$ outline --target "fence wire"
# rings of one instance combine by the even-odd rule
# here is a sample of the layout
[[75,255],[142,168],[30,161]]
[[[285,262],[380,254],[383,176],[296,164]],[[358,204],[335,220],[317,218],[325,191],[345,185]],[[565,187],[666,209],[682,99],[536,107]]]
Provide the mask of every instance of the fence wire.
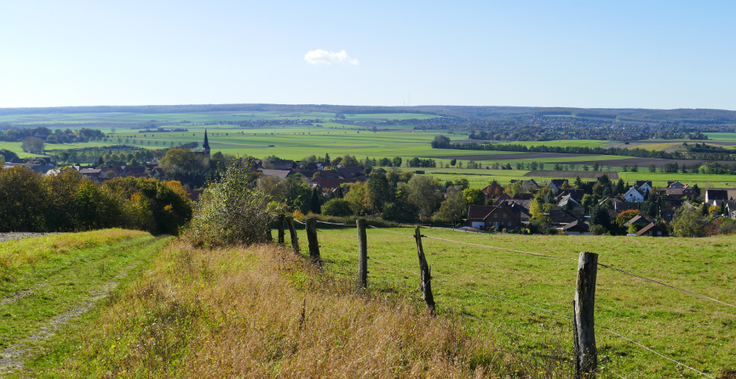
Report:
[[[599,266],[606,268],[678,291],[709,301],[736,309],[736,306],[719,300],[684,289],[680,288],[649,278],[622,270],[609,265],[598,263]],[[600,328],[641,348],[669,361],[701,375],[713,379],[717,378],[694,368],[686,364],[669,357],[606,327],[598,325]],[[550,310],[510,299],[505,297],[471,289],[461,285],[437,278],[434,278],[436,281],[460,288],[476,294],[507,301],[553,314],[570,319],[573,317]],[[421,236],[425,238],[458,244],[535,256],[559,259],[578,259],[564,257],[560,257],[544,254],[470,243],[423,235]],[[467,316],[500,328],[505,331],[534,341],[540,343],[542,343],[532,338],[507,329],[486,320],[481,319],[471,315]],[[413,274],[413,272],[370,257],[371,260],[395,270]],[[413,234],[402,233],[369,225],[367,226],[371,228],[413,238]],[[351,254],[347,252],[329,248],[326,249]],[[624,377],[610,370],[609,371],[613,374],[619,377]],[[348,224],[340,224],[342,225],[349,226]]]
[[656,280],[632,273],[616,268],[611,265],[607,265],[598,263],[598,265],[618,272],[650,282],[672,289],[706,300],[736,309],[736,305],[734,305],[700,294],[684,289],[680,288],[664,283],[660,282]]
[[642,344],[620,334],[606,327],[598,325],[600,328],[612,334],[636,345],[660,357],[677,364],[678,366],[682,366],[688,369],[701,375],[712,379],[716,379],[716,378],[692,367],[662,354]]

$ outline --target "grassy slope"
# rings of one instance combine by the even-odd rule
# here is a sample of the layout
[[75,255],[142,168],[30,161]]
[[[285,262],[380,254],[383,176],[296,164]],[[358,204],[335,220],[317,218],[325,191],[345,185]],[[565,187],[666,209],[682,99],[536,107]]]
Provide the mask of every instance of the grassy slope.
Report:
[[[483,235],[424,229],[423,234],[454,240],[553,255],[561,259],[537,257],[425,239],[424,246],[435,282],[433,286],[440,309],[444,312],[469,314],[497,324],[511,331],[503,341],[508,346],[521,342],[529,344],[529,354],[539,353],[533,340],[543,341],[563,351],[571,347],[570,319],[535,308],[547,309],[563,315],[570,315],[575,283],[578,251],[589,251],[601,254],[599,262],[710,296],[736,305],[736,277],[734,273],[736,236],[701,239],[655,239],[651,238],[493,235]],[[733,309],[709,302],[601,267],[598,274],[596,309],[597,340],[601,355],[611,360],[605,366],[627,377],[668,377],[678,375],[672,364],[600,329],[605,326],[678,360],[711,374],[718,374],[721,370],[736,368],[731,358],[736,355],[736,317]],[[368,231],[370,286],[399,287],[411,292],[418,282],[415,244],[409,229],[397,229],[402,235],[372,229]],[[352,277],[357,269],[355,229],[320,231],[323,258],[329,262],[328,271]],[[500,298],[481,295],[469,290],[480,291]],[[513,332],[527,336],[520,339]],[[685,377],[695,377],[685,372]]]
[[59,315],[81,306],[95,292],[100,292],[121,271],[133,270],[139,261],[149,259],[164,240],[156,241],[149,233],[119,230],[106,230],[84,233],[58,235],[0,243],[0,262],[2,281],[0,294],[5,303],[0,308],[0,349],[11,347],[45,327]]
[[[44,353],[28,364],[27,376],[76,378],[99,377],[400,377],[490,377],[560,378],[568,376],[567,365],[548,356],[519,360],[517,347],[502,351],[494,346],[495,332],[471,337],[457,324],[443,317],[433,319],[413,300],[394,294],[378,293],[371,295],[357,291],[352,283],[333,279],[316,271],[290,252],[271,247],[201,250],[179,243],[166,248],[133,286],[87,316],[44,346]],[[560,352],[546,349],[552,356]]]

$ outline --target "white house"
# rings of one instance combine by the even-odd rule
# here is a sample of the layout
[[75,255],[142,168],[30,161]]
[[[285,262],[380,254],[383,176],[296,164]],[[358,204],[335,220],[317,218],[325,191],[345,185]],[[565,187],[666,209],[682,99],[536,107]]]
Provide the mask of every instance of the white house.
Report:
[[624,199],[628,202],[640,202],[644,200],[644,196],[640,191],[633,187],[631,187],[624,195]]
[[650,183],[651,182],[645,182],[645,183],[640,186],[639,185],[638,191],[640,194],[645,195],[649,193],[652,189],[653,188]]

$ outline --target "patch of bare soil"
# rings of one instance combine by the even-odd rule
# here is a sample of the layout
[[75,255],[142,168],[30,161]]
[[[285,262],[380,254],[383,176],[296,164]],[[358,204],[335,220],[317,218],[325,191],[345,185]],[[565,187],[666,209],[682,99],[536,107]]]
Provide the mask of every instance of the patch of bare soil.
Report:
[[606,174],[610,180],[619,180],[618,172],[588,171],[564,171],[542,170],[535,170],[527,173],[523,176],[532,177],[541,177],[564,178],[573,178],[578,176],[582,179],[596,179]]
[[12,240],[18,240],[28,238],[33,238],[45,236],[50,235],[57,234],[59,233],[42,233],[20,232],[10,232],[8,233],[0,233],[0,243]]

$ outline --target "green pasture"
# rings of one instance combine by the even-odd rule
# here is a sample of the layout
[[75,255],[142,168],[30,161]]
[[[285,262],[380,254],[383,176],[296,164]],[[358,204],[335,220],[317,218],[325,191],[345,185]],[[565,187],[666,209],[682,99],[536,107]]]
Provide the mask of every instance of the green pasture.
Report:
[[[672,238],[577,236],[524,236],[512,234],[479,234],[424,228],[421,234],[446,240],[423,239],[423,245],[432,273],[432,287],[440,314],[456,315],[465,319],[468,327],[481,334],[491,329],[507,336],[499,344],[530,355],[546,354],[550,347],[564,355],[572,351],[571,313],[575,288],[578,254],[583,251],[598,253],[600,263],[711,297],[730,304],[736,304],[736,276],[734,272],[736,236],[693,239]],[[596,339],[604,378],[614,377],[611,372],[628,377],[674,377],[697,378],[696,374],[644,350],[604,329],[608,328],[669,357],[715,376],[725,369],[736,369],[736,310],[599,266],[596,291]],[[377,229],[368,228],[369,287],[378,291],[396,287],[421,301],[416,245],[411,228]],[[355,278],[358,267],[356,232],[354,228],[340,229],[320,229],[318,235],[325,268],[328,272]],[[550,255],[543,257],[495,249],[490,247]],[[306,242],[306,237],[301,230],[298,237]]]
[[700,188],[731,188],[736,187],[736,176],[732,175],[703,174],[689,173],[685,174],[681,173],[663,173],[661,172],[653,173],[641,171],[639,172],[618,172],[619,177],[625,181],[633,182],[637,180],[649,180],[653,181],[653,185],[657,187],[666,187],[668,181],[679,181],[685,184],[693,185],[697,183]]
[[19,157],[24,158],[39,156],[38,155],[27,153],[22,150],[20,142],[12,142],[0,141],[0,149],[8,150],[16,153]]
[[698,142],[698,143],[702,142],[713,141],[732,141],[736,142],[736,133],[717,133],[707,132],[709,133],[704,133],[708,136],[708,140],[704,141],[692,141],[694,142]]

